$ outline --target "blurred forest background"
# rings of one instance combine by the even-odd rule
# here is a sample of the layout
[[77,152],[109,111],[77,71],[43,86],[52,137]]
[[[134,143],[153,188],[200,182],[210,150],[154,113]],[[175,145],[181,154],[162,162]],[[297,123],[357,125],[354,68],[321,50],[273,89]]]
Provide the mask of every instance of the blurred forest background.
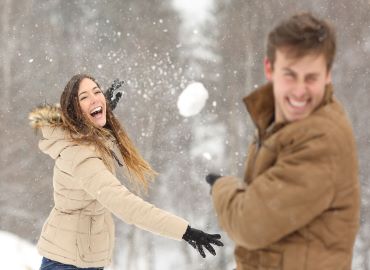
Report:
[[[213,211],[208,188],[203,179],[209,171],[242,176],[247,146],[251,139],[254,128],[241,101],[243,97],[265,81],[262,64],[264,56],[266,36],[271,28],[282,19],[297,12],[309,11],[332,22],[337,30],[338,52],[333,72],[334,87],[337,96],[345,106],[352,121],[358,144],[362,190],[362,210],[361,229],[356,243],[354,269],[370,270],[370,129],[370,64],[370,0],[278,0],[274,1],[244,0],[124,0],[120,1],[96,0],[0,0],[0,119],[2,127],[0,133],[0,229],[14,233],[36,244],[43,223],[52,206],[52,160],[37,149],[38,138],[29,126],[27,117],[30,110],[41,103],[57,103],[66,83],[73,74],[84,72],[92,74],[106,89],[115,78],[125,79],[124,95],[115,112],[144,156],[160,174],[145,199],[190,221],[191,225],[212,232],[220,231]],[[233,269],[233,244],[223,232],[226,247],[218,250],[217,256],[203,259],[187,244],[160,238],[118,221],[114,269]],[[196,116],[185,118],[179,114],[176,105],[178,96],[187,85],[195,81],[203,82],[210,96],[205,109]]]

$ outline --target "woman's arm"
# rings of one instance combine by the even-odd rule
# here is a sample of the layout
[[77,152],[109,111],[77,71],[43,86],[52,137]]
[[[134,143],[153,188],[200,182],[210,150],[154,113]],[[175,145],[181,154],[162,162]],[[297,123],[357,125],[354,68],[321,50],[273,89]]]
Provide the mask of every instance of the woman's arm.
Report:
[[124,186],[120,182],[107,168],[106,166],[93,150],[83,146],[76,146],[76,148],[81,148],[74,152],[78,154],[74,158],[72,174],[76,179],[80,185],[86,192],[123,221],[129,224],[133,224],[143,229],[159,235],[178,240],[181,240],[186,230],[189,223],[185,220],[168,212],[158,208],[135,195]]
[[97,157],[94,151],[85,147],[75,146],[79,148],[73,162],[73,166],[72,174],[86,192],[123,221],[129,224],[133,224],[140,228],[162,236],[177,240],[183,239],[197,250],[203,258],[205,255],[203,248],[206,248],[212,255],[217,254],[211,245],[224,246],[220,240],[221,236],[217,234],[212,235],[190,227],[187,221],[177,216],[156,207],[130,192],[107,168],[101,159]]

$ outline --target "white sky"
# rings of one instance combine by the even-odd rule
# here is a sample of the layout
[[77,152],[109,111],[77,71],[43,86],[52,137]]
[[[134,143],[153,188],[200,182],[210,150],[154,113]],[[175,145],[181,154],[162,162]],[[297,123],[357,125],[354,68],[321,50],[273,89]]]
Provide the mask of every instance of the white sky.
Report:
[[184,20],[186,20],[186,24],[191,27],[192,26],[196,27],[198,25],[203,23],[208,17],[208,13],[214,9],[214,0],[173,0],[173,5],[176,10],[182,15]]

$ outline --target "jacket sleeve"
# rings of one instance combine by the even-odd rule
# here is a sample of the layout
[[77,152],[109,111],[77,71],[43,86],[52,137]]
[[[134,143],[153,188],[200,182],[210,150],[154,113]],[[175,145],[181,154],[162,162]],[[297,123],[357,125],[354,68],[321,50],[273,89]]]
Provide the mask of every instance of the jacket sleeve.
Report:
[[236,243],[249,249],[258,249],[266,247],[309,223],[329,207],[334,197],[334,190],[333,177],[334,163],[333,153],[329,148],[328,138],[324,135],[306,139],[295,146],[282,149],[274,165],[254,179],[251,185],[247,186],[235,177],[224,177],[215,182],[212,193],[213,202],[221,226]]
[[188,225],[187,221],[170,213],[160,209],[145,201],[132,193],[124,186],[120,182],[107,168],[102,160],[96,155],[95,151],[90,150],[86,151],[87,147],[83,147],[74,160],[73,165],[73,175],[80,184],[83,189],[90,195],[119,218],[129,224],[133,224],[140,228],[162,236],[177,240],[181,240],[185,232]]

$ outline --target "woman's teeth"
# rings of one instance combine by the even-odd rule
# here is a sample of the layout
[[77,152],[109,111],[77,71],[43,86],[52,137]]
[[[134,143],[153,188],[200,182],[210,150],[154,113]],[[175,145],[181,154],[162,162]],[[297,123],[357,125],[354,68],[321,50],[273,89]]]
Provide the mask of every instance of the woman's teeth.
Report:
[[93,109],[90,114],[94,117],[95,116],[100,113],[102,113],[102,107],[98,107],[94,109]]

